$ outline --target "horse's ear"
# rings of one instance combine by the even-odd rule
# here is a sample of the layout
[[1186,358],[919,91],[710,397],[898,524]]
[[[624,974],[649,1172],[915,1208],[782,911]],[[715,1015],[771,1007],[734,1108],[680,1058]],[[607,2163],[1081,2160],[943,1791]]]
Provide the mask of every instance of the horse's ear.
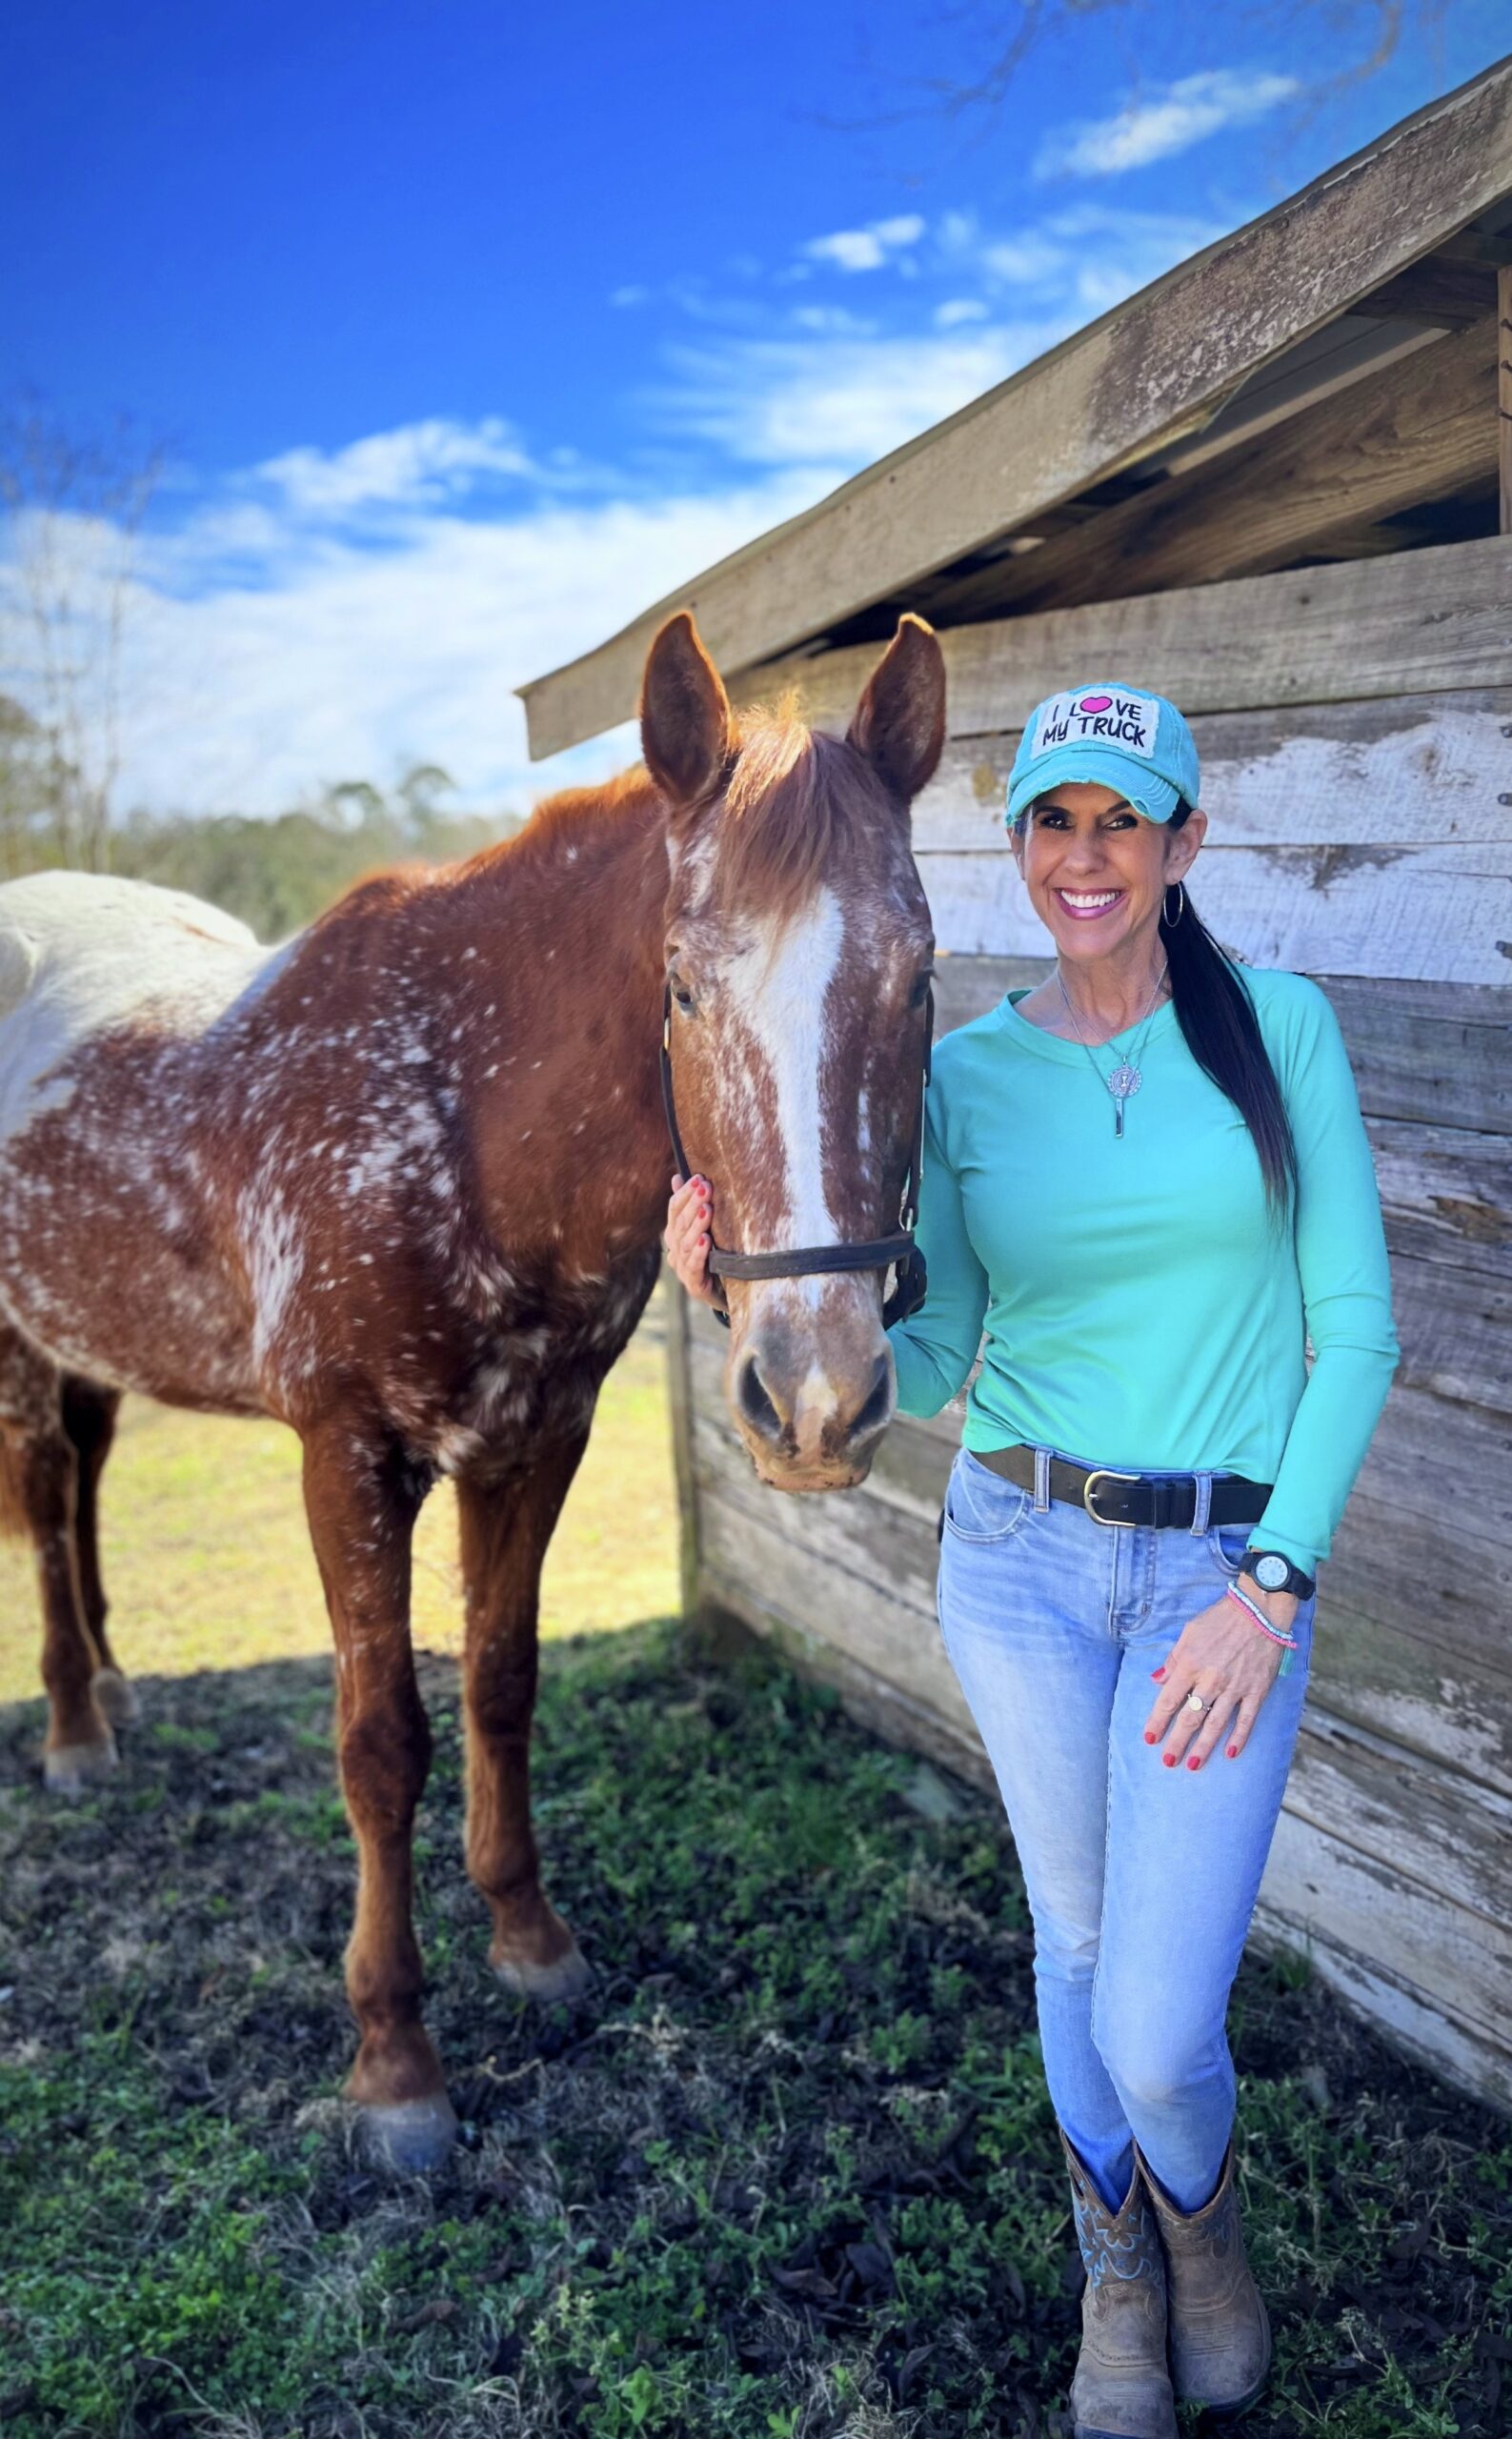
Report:
[[935,631],[919,617],[908,613],[900,620],[894,639],[867,683],[848,733],[848,741],[872,763],[894,792],[909,802],[933,776],[941,754],[945,733],[946,681],[943,655]]
[[703,648],[691,614],[679,611],[663,625],[651,645],[645,669],[640,712],[642,752],[648,770],[675,808],[694,802],[711,788],[733,749],[733,729],[728,699],[720,677]]

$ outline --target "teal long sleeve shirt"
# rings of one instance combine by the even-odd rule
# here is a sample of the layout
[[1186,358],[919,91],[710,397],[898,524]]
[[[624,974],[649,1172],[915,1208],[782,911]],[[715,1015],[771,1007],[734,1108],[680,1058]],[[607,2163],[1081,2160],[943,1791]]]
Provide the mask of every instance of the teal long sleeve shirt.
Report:
[[[1286,972],[1242,969],[1289,1116],[1300,1166],[1295,1215],[1278,1223],[1266,1202],[1259,1159],[1241,1116],[1191,1058],[1171,1003],[1095,1052],[1042,1031],[1017,1011],[1021,991],[937,1043],[928,1099],[918,1232],[930,1277],[924,1307],[891,1331],[901,1412],[931,1416],[961,1391],[981,1346],[982,1367],[968,1395],[964,1443],[978,1452],[1017,1442],[1048,1446],[1079,1462],[1132,1471],[1227,1471],[1275,1484],[1255,1542],[1282,1551],[1308,1572],[1325,1556],[1376,1425],[1397,1360],[1387,1256],[1373,1162],[1343,1043],[1329,1000],[1311,980]],[[1142,1080],[1118,1140],[1105,1076],[1138,1043]]]

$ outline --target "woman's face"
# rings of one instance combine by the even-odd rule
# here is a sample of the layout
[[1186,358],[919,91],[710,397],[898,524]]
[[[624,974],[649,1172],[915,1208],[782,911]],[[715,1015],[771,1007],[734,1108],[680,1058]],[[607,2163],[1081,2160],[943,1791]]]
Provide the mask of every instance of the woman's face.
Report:
[[1114,789],[1093,782],[1066,782],[1053,788],[1031,807],[1024,830],[1011,833],[1012,844],[1037,913],[1049,928],[1060,956],[1082,962],[1099,959],[1140,940],[1153,943],[1164,891],[1188,871],[1206,829],[1206,816],[1195,809],[1178,831],[1136,814]]

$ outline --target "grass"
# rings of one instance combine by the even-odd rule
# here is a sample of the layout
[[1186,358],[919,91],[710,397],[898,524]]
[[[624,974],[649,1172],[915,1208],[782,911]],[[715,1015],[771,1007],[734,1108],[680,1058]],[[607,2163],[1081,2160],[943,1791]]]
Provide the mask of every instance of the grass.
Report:
[[[181,1539],[153,1569],[154,1532],[112,1486],[123,1645],[140,1658],[139,1590],[165,1662],[115,1783],[75,1808],[45,1806],[34,1779],[41,1704],[0,1710],[0,2427],[10,2439],[1058,2439],[1075,2345],[1079,2267],[1034,2030],[1028,1915],[997,1808],[884,1746],[759,1653],[716,1662],[666,1619],[570,1638],[570,1618],[635,1617],[629,1583],[671,1579],[671,1529],[645,1542],[647,1450],[663,1462],[654,1350],[615,1384],[621,1461],[577,1506],[557,1566],[536,1741],[537,1819],[550,1886],[596,1967],[582,2003],[538,2013],[509,2000],[487,1972],[485,1912],[461,1872],[456,1669],[439,1651],[422,1663],[438,1752],[416,1844],[430,2014],[464,2127],[454,2164],[428,2184],[388,2185],[355,2153],[338,2092],[352,2043],[340,1985],[353,1858],[330,1763],[330,1662],[303,1582],[288,1471],[196,1472],[201,1425],[178,1426],[179,1494],[153,1509]],[[1235,2000],[1246,2213],[1279,2331],[1276,2379],[1244,2439],[1492,2439],[1509,2428],[1502,2386],[1512,2368],[1512,2134],[1388,2053],[1291,1962],[1247,1961]],[[144,1424],[125,1482],[159,1501]]]
[[[129,1399],[104,1481],[101,1556],[118,1634],[118,1658],[129,1674],[172,1675],[324,1652],[330,1647],[324,1602],[302,1516],[298,1441],[280,1423],[199,1417]],[[677,1601],[675,1491],[665,1409],[664,1338],[659,1297],[606,1384],[590,1445],[550,1552],[543,1582],[543,1632],[548,1636],[611,1629],[628,1619],[666,1613]],[[413,1623],[417,1646],[454,1654],[460,1647],[461,1603],[454,1491],[443,1482],[424,1508],[414,1545]],[[37,1615],[30,1549],[22,1542],[0,1541],[0,1701],[23,1700],[38,1689]]]

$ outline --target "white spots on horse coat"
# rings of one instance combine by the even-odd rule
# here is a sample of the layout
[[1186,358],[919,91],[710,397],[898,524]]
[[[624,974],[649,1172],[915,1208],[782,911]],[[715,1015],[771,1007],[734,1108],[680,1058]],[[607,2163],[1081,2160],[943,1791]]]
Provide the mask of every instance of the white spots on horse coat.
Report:
[[[533,1258],[527,1287],[494,1240],[474,1182],[468,1006],[461,976],[482,949],[454,951],[448,983],[433,940],[420,945],[382,905],[367,916],[365,964],[322,931],[271,953],[213,910],[144,886],[61,877],[0,891],[0,1306],[41,1350],[37,1360],[111,1384],[301,1421],[344,1371],[366,1381],[388,1430],[421,1462],[454,1471],[514,1464],[542,1436],[579,1428],[649,1287],[655,1257],[639,1243],[600,1271],[562,1274],[559,1238],[543,1273]],[[488,1003],[489,1082],[526,1058],[502,1050],[498,998]],[[362,975],[354,1017],[346,977]]]
[[[293,1301],[306,1263],[299,1220],[292,1204],[264,1172],[239,1201],[238,1212],[252,1297],[252,1358],[259,1374],[266,1370],[284,1386],[292,1385],[314,1361],[314,1347],[307,1332],[293,1330]],[[276,1169],[275,1159],[269,1160],[269,1170]]]

